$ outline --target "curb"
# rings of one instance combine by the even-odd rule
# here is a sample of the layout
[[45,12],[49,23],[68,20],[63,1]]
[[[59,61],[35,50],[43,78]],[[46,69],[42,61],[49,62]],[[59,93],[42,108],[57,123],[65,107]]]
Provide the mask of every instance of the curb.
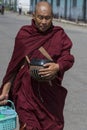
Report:
[[87,27],[87,23],[85,23],[77,21],[75,22],[67,20],[61,19],[55,19],[54,17],[54,21],[59,22],[65,23],[66,24],[70,24],[78,26],[82,26]]

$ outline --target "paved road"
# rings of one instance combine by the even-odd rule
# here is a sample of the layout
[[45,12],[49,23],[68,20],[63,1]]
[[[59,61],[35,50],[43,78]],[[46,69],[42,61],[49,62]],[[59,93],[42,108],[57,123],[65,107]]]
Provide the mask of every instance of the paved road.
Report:
[[[72,54],[73,53],[75,57],[75,63],[71,70],[67,71],[64,78],[63,84],[68,90],[68,94],[66,100],[65,108],[64,110],[65,122],[65,126],[64,130],[87,130],[87,50],[87,28],[85,27],[73,26],[75,25],[61,23],[57,22],[54,22],[54,24],[62,26],[70,37],[73,42]],[[9,13],[5,13],[5,15],[4,16],[0,15],[0,84],[4,75],[8,64],[13,50],[14,42],[15,37],[17,32],[21,26],[25,24],[29,24],[31,18],[28,16],[23,16],[25,15],[20,16],[17,14]],[[17,128],[16,130],[18,130],[18,125]]]

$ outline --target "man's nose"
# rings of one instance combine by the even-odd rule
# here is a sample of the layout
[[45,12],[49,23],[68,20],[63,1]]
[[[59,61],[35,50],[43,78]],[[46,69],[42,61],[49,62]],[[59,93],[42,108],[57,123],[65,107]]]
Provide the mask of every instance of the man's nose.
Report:
[[43,17],[42,22],[43,24],[47,22],[48,21],[44,18]]

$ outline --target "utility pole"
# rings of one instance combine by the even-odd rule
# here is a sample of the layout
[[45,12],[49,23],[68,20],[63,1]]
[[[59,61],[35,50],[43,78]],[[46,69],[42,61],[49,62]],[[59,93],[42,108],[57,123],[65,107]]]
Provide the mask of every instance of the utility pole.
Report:
[[86,21],[86,17],[87,5],[87,0],[84,0],[83,3],[83,19],[85,23]]
[[53,8],[53,0],[51,0],[51,5]]
[[65,5],[64,14],[65,20],[67,17],[67,0],[65,0]]
[[17,0],[15,0],[14,3],[14,10],[16,13],[17,9]]
[[69,14],[69,18],[71,21],[71,0],[70,0],[70,5]]

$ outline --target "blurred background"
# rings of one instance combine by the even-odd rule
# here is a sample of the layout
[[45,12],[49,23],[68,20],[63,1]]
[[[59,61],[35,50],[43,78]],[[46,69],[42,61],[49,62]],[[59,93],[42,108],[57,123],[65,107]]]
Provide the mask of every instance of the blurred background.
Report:
[[87,22],[87,0],[0,0],[0,6],[3,5],[4,5],[5,9],[8,10],[16,12],[20,11],[19,10],[20,7],[21,9],[21,13],[27,14],[31,14],[34,11],[36,3],[40,1],[49,1],[47,2],[51,3],[52,7],[53,7],[53,11],[54,17],[60,19],[64,19],[77,22],[81,21],[83,22]]

